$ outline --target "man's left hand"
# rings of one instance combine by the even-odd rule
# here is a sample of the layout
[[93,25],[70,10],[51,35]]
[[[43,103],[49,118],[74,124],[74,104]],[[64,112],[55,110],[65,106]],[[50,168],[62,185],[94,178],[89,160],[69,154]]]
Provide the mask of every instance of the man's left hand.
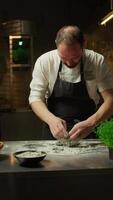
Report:
[[84,120],[84,121],[79,122],[75,124],[73,128],[71,129],[69,133],[70,139],[75,140],[79,140],[84,138],[88,136],[92,131],[92,126],[86,121],[88,120]]

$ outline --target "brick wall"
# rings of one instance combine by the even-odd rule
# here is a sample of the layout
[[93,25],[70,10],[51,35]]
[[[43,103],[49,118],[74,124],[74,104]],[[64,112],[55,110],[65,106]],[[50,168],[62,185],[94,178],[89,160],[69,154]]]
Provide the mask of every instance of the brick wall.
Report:
[[[35,40],[33,46],[33,51],[35,55],[35,59],[32,60],[31,66],[27,68],[22,67],[18,68],[10,68],[9,51],[8,34],[11,33],[11,23],[10,26],[10,32],[7,25],[7,29],[6,29],[0,27],[0,109],[5,108],[17,109],[20,108],[29,108],[28,100],[29,92],[29,84],[31,80],[32,71],[33,67],[33,64],[40,53],[42,50],[42,52],[46,52],[46,50],[49,50],[45,42],[43,45],[43,38],[46,42],[46,35],[43,30],[39,28],[35,29],[35,33],[32,32],[33,39]],[[111,21],[105,26],[99,26],[94,29],[87,32],[88,41],[87,45],[89,49],[93,49],[104,55],[105,55],[113,70],[113,36],[112,38],[113,32],[113,21]],[[17,34],[16,29],[15,27],[15,30],[13,25],[12,30],[13,34]],[[50,38],[49,41],[50,44],[54,43],[53,39]],[[28,26],[26,30],[28,31]]]
[[[23,20],[22,22],[22,24],[20,20],[15,20],[13,24],[13,22],[9,22],[5,24],[3,24],[3,26],[0,30],[0,77],[0,108],[1,110],[6,109],[28,108],[29,108],[28,100],[29,92],[29,84],[31,80],[32,66],[32,54],[31,56],[31,60],[30,65],[26,67],[25,65],[19,65],[19,67],[12,67],[10,60],[10,54],[9,39],[9,35],[20,35],[25,36],[26,34],[30,34],[28,27],[29,26],[24,26],[28,28],[24,28],[23,24]],[[29,23],[25,23],[25,25],[27,24]],[[30,36],[32,35],[27,35]],[[1,54],[2,51],[2,56]]]

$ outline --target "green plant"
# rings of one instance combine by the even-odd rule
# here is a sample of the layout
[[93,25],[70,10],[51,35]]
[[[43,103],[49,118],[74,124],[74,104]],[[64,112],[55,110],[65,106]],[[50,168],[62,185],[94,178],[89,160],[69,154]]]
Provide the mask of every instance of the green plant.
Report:
[[112,119],[106,120],[100,124],[100,125],[96,127],[95,132],[100,140],[106,145],[109,147],[113,148],[113,118],[110,118]]

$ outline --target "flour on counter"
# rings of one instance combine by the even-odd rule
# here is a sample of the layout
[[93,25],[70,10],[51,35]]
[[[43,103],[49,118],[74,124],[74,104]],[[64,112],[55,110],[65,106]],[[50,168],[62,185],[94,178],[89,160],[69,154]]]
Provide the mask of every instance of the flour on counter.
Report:
[[[94,153],[103,152],[108,151],[108,148],[98,140],[90,139],[82,139],[84,140],[80,140],[79,143],[74,145],[75,144],[71,143],[71,147],[67,142],[68,141],[62,143],[62,141],[56,140],[43,140],[23,141],[19,141],[15,144],[12,140],[10,143],[10,148],[7,143],[7,141],[4,145],[4,147],[1,153],[13,153],[17,151],[29,150],[42,151],[46,152],[49,155],[66,155],[64,156],[71,155],[83,154]],[[61,142],[60,146],[59,143],[59,142]]]
[[83,140],[79,141],[79,144],[75,144],[75,147],[74,145],[70,146],[68,145],[70,144],[65,145],[65,144],[60,146],[58,143],[60,142],[57,140],[53,141],[55,140],[50,140],[48,141],[41,141],[37,143],[32,143],[23,145],[22,148],[27,149],[33,149],[39,151],[44,151],[48,154],[65,155],[67,155],[82,154],[95,152],[106,151],[107,147],[99,141],[95,140],[96,141],[92,140]]

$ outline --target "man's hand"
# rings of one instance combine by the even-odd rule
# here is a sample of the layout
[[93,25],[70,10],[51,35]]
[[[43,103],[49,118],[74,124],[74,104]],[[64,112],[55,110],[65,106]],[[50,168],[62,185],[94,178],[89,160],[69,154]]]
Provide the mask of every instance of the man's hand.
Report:
[[66,122],[66,121],[58,117],[52,117],[49,121],[49,123],[48,124],[51,131],[51,132],[56,139],[65,138],[67,138],[69,135],[66,129],[67,129]]
[[84,138],[89,135],[92,131],[92,127],[91,124],[88,123],[87,120],[86,120],[79,122],[75,124],[73,128],[70,130],[69,135],[70,139],[75,140],[79,140]]

